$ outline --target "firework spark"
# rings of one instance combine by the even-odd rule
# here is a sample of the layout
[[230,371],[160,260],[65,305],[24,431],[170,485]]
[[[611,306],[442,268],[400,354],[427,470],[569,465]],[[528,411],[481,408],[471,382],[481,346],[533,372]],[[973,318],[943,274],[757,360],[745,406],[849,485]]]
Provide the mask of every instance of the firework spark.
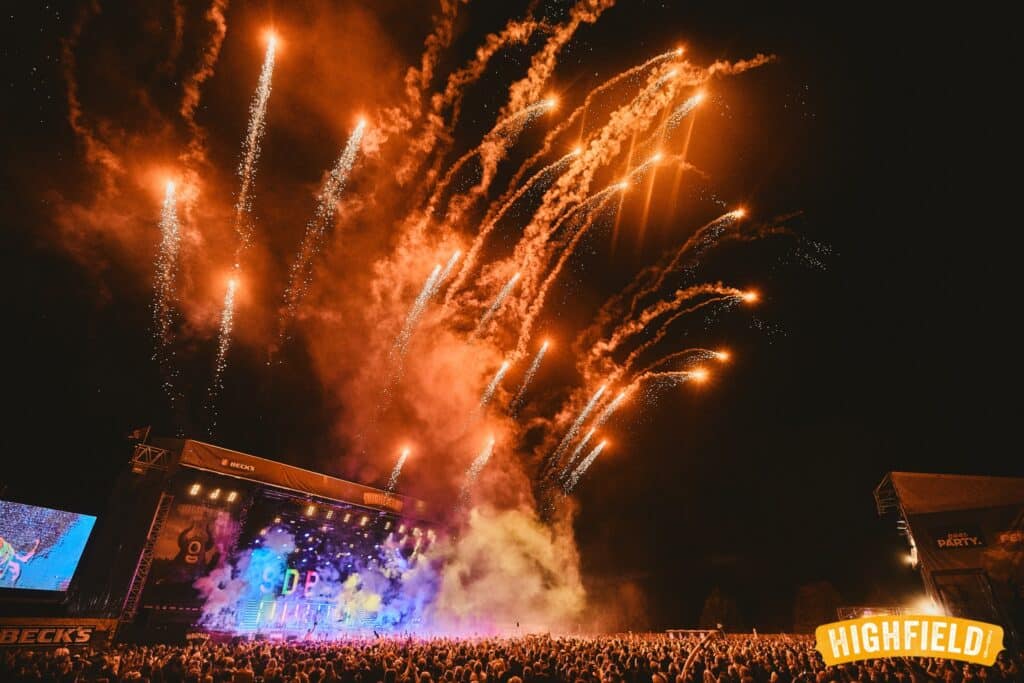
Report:
[[499,208],[492,216],[485,216],[484,223],[474,240],[460,271],[449,290],[446,303],[455,295],[471,272],[486,239],[505,215],[521,198],[543,180],[549,178],[555,171],[563,169],[570,159],[579,154],[579,149],[574,149],[558,160],[543,168],[535,174],[508,199]]
[[679,125],[705,98],[704,92],[699,92],[686,100],[673,111],[666,120],[665,125],[665,132],[669,132]]
[[565,479],[573,471],[572,467],[587,445],[592,437],[596,434],[596,428],[591,427],[574,449],[567,460],[565,467],[560,478]]
[[472,488],[483,469],[492,456],[496,441],[494,437],[492,436],[481,452],[476,457],[473,461],[465,474],[464,482],[458,498],[458,507],[463,508],[468,504],[470,495]]
[[590,414],[594,409],[607,388],[606,384],[600,387],[586,404],[583,409],[572,424],[560,443],[549,459],[549,468],[556,467],[567,449],[576,438],[581,428]]
[[549,341],[545,340],[536,354],[527,371],[516,395],[510,406],[510,414],[514,416],[517,415],[523,404],[526,392],[532,382],[538,371],[542,361],[549,347]]
[[519,279],[521,274],[517,271],[499,292],[495,299],[482,316],[477,326],[475,333],[478,335],[484,332],[487,325],[495,314],[500,308],[503,302],[508,298]]
[[482,410],[489,404],[501,382],[511,365],[510,361],[504,361],[487,386],[480,400],[478,408]]
[[597,445],[591,451],[570,476],[567,481],[564,488],[566,493],[570,493],[575,487],[584,473],[586,472],[607,445],[607,441],[602,441]]
[[250,105],[248,126],[242,147],[242,156],[237,170],[240,186],[235,205],[235,228],[240,240],[237,250],[235,268],[239,270],[241,253],[251,246],[253,237],[252,212],[252,197],[257,165],[260,156],[263,136],[265,131],[265,118],[272,85],[272,79],[275,60],[276,38],[273,34],[268,39],[265,55],[257,87]]
[[342,152],[328,176],[318,196],[314,214],[306,226],[305,233],[298,253],[289,271],[289,283],[284,295],[284,309],[281,316],[279,337],[283,340],[288,323],[296,317],[301,300],[310,286],[313,274],[312,262],[322,249],[325,236],[332,223],[336,205],[346,185],[350,173],[356,160],[366,125],[365,120],[360,120],[347,142]]
[[234,321],[235,299],[238,282],[237,278],[232,277],[228,282],[222,309],[219,331],[217,351],[215,357],[213,379],[208,393],[211,425],[210,430],[211,436],[216,427],[218,417],[217,406],[217,399],[223,388],[223,379],[227,364],[227,355],[230,347]]
[[180,241],[180,227],[177,212],[175,186],[174,182],[167,182],[159,223],[161,239],[155,263],[154,300],[152,308],[155,340],[154,358],[159,363],[163,376],[163,386],[173,406],[178,394],[174,382],[177,372],[171,361],[170,354],[171,335],[174,322],[174,313],[173,306]]
[[437,287],[443,267],[437,263],[425,282],[408,313],[402,328],[393,346],[392,353],[399,361],[404,357],[408,349],[408,345],[417,324]]
[[448,278],[460,259],[462,254],[460,250],[456,250],[448,260],[436,279],[431,288],[428,301],[439,291],[443,284]]
[[403,467],[410,454],[410,448],[404,448],[401,453],[391,473],[386,490],[388,494],[394,493],[396,489],[397,483]]

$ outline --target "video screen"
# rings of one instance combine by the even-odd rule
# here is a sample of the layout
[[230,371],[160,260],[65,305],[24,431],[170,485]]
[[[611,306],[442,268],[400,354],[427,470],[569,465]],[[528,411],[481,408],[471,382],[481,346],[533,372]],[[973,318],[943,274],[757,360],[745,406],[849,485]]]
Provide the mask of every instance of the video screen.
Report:
[[35,590],[65,592],[70,584],[96,520],[93,516],[0,500],[0,589]]

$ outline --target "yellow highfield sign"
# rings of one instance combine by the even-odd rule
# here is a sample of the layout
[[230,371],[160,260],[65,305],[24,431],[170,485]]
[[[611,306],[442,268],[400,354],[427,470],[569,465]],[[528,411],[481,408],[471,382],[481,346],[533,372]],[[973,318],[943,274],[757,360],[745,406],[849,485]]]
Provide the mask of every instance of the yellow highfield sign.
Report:
[[816,647],[828,666],[860,660],[894,657],[939,657],[988,666],[993,664],[997,655],[1003,648],[1003,628],[984,622],[950,617],[927,615],[880,615],[825,624],[816,629]]

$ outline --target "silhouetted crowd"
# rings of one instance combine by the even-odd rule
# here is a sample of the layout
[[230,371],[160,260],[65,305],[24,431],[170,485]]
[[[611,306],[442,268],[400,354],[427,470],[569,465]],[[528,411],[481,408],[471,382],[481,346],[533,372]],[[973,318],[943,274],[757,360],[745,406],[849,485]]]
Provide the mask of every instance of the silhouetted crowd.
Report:
[[380,638],[323,643],[248,642],[239,644],[199,643],[181,646],[159,645],[118,645],[105,650],[32,649],[22,648],[0,650],[0,682],[51,681],[66,683],[85,681],[176,683],[470,683],[827,683],[835,682],[910,683],[937,681],[948,683],[1024,681],[1021,653],[1002,652],[993,667],[982,667],[949,660],[929,659],[880,659],[827,668],[814,648],[813,637],[781,635],[765,636],[733,635],[710,638],[701,648],[696,634],[674,639],[661,634],[564,638],[529,636],[505,639],[414,639]]

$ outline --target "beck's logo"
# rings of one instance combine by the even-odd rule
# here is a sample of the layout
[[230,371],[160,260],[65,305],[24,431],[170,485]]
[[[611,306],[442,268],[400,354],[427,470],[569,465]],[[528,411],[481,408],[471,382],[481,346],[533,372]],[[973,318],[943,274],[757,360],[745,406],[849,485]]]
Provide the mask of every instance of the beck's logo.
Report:
[[20,627],[0,628],[0,646],[31,644],[32,645],[48,645],[81,644],[88,643],[92,637],[94,628],[90,626],[80,626],[76,627]]
[[252,473],[257,469],[253,465],[223,458],[220,463],[222,467],[240,470]]

